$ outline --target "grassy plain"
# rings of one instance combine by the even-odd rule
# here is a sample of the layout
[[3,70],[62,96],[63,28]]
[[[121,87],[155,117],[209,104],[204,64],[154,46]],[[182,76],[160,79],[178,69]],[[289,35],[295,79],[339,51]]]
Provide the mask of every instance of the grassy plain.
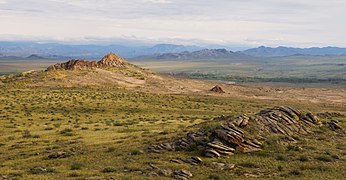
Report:
[[134,63],[140,66],[152,69],[157,72],[174,74],[195,79],[202,79],[243,82],[271,82],[302,83],[322,83],[337,84],[345,86],[346,78],[346,56],[291,56],[289,57],[261,58],[249,61],[233,59],[214,59],[192,60],[133,60]]
[[[335,109],[342,113],[346,113],[343,104],[319,102],[315,103],[308,102],[249,99],[222,96],[187,94],[179,95],[147,93],[120,89],[113,87],[79,87],[75,88],[31,87],[5,84],[1,86],[0,103],[0,174],[5,177],[17,179],[86,179],[90,178],[101,179],[166,179],[162,176],[158,177],[150,177],[151,163],[161,168],[186,169],[192,172],[195,179],[230,179],[234,178],[247,179],[252,177],[285,179],[285,178],[314,179],[341,179],[346,176],[346,145],[345,135],[324,128],[316,129],[314,134],[302,136],[296,145],[284,146],[276,143],[274,136],[265,143],[265,150],[257,153],[243,154],[238,153],[233,156],[216,159],[203,158],[197,151],[185,151],[154,153],[141,152],[150,145],[170,141],[198,128],[197,124],[208,121],[212,118],[221,115],[239,115],[243,113],[252,114],[266,107],[271,107],[277,105],[289,105],[304,110],[309,110],[315,113],[329,111]],[[187,158],[195,155],[200,156],[204,161],[202,165],[176,164],[169,161],[174,158]],[[232,171],[212,169],[211,162],[224,162],[236,164],[236,168]],[[48,158],[62,152],[67,156],[63,158]],[[346,117],[336,117],[342,125],[346,125]],[[43,167],[46,171],[38,169]]]

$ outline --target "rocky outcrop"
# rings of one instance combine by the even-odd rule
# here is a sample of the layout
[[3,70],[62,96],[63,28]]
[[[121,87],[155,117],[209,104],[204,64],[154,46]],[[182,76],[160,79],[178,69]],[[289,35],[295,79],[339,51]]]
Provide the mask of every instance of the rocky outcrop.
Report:
[[112,53],[107,54],[109,55],[104,56],[101,60],[97,62],[97,66],[100,67],[123,67],[128,64],[124,59],[116,54]]
[[210,90],[211,92],[220,93],[225,93],[225,91],[218,85],[217,85],[211,89]]
[[345,132],[343,128],[338,124],[339,122],[335,120],[331,120],[330,122],[327,122],[327,127],[328,127],[334,131],[339,130],[343,131],[344,132]]
[[74,71],[79,70],[86,70],[98,67],[96,61],[77,60],[70,60],[64,63],[59,63],[52,65],[47,68],[47,71],[64,70],[70,70]]
[[78,60],[70,60],[64,63],[59,63],[52,65],[47,68],[47,71],[64,70],[70,70],[74,71],[83,70],[89,70],[95,68],[118,67],[117,68],[125,67],[128,63],[122,58],[114,53],[110,53],[104,57],[99,61],[98,62],[94,61]]
[[[209,124],[204,124],[202,128],[195,132],[188,133],[186,137],[174,141],[170,143],[166,143],[149,147],[149,151],[157,152],[161,150],[168,150],[173,151],[183,149],[191,150],[192,149],[200,151],[206,156],[212,158],[216,157],[232,155],[236,152],[247,152],[260,151],[262,148],[263,138],[265,135],[278,134],[284,135],[290,139],[295,139],[292,137],[302,134],[310,133],[310,129],[313,127],[317,127],[322,125],[318,118],[310,112],[304,114],[297,110],[290,107],[281,106],[262,110],[253,116],[242,115],[237,117],[227,116],[221,116],[212,120]],[[339,129],[335,124],[329,124],[334,129]]]
[[309,132],[309,128],[315,126],[319,126],[322,124],[317,117],[310,112],[304,114],[297,110],[290,107],[286,107],[280,106],[282,107],[277,107],[263,110],[257,113],[256,120],[259,127],[265,131],[273,133],[278,133],[290,136],[297,134],[303,134]]

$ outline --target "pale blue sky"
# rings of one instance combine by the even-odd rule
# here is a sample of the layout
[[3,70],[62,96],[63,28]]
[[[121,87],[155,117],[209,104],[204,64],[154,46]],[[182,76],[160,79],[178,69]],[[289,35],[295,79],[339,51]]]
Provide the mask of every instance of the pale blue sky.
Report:
[[233,0],[122,0],[15,0],[0,0],[0,40],[36,40],[40,41],[49,40],[72,42],[109,42],[123,40],[140,41],[154,43],[203,44],[237,45],[256,46],[261,45],[274,46],[282,45],[303,47],[316,46],[341,46],[346,47],[346,25],[345,21],[346,13],[346,0]]

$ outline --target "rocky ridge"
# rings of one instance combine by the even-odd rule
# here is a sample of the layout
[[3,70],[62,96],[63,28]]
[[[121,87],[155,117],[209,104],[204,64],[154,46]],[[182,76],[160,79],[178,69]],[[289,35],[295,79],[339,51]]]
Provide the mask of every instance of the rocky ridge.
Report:
[[[150,146],[148,149],[153,152],[158,152],[162,150],[174,151],[184,149],[195,148],[200,151],[206,156],[212,158],[224,155],[232,155],[236,152],[244,153],[262,150],[262,144],[267,134],[279,134],[285,136],[288,141],[294,141],[294,136],[298,136],[304,134],[311,133],[312,128],[322,126],[322,124],[318,117],[309,112],[305,114],[296,109],[289,107],[282,106],[265,109],[252,116],[241,115],[237,117],[229,116],[221,116],[212,120],[212,122],[199,129],[198,131],[188,133],[186,137],[166,143]],[[334,130],[342,129],[335,120],[327,124],[328,127]]]
[[47,68],[47,71],[62,70],[70,70],[74,71],[83,70],[89,70],[95,68],[115,67],[119,68],[124,67],[128,64],[124,59],[116,54],[112,52],[105,56],[99,61],[98,62],[94,61],[80,60],[81,59],[75,60],[70,60],[64,63],[59,63],[52,65]]

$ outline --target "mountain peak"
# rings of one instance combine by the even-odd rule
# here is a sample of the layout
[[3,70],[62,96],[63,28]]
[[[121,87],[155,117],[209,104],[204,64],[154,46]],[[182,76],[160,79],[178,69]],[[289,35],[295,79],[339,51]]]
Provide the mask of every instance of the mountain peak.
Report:
[[97,63],[99,67],[122,67],[126,65],[127,64],[128,64],[123,58],[116,54],[112,52],[111,52],[105,56],[99,61]]

